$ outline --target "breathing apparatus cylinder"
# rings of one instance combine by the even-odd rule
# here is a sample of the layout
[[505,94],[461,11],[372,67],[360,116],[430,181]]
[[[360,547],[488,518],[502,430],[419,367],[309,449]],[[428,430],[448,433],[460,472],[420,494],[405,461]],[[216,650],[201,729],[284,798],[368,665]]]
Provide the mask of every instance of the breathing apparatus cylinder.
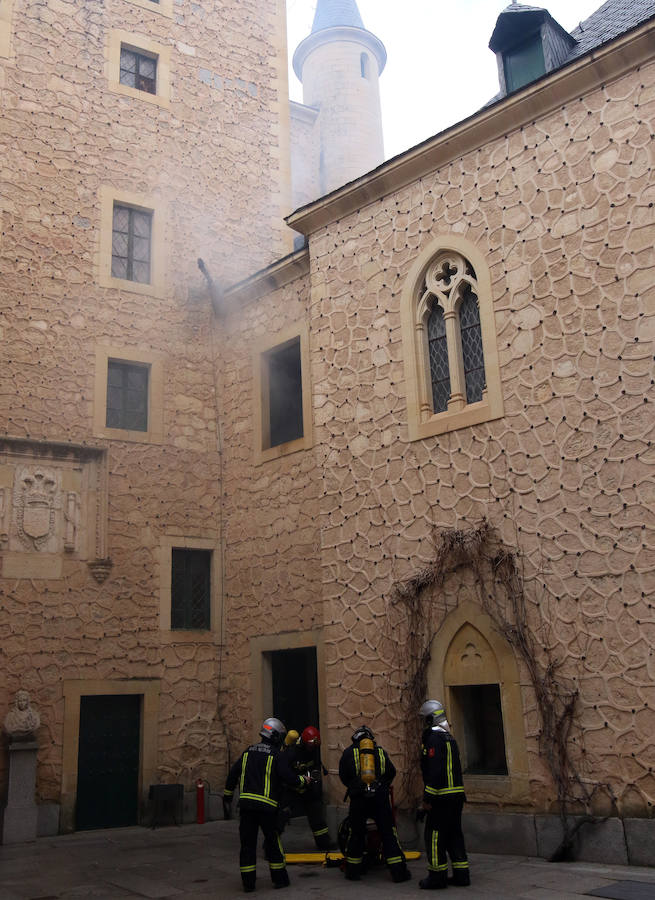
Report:
[[367,790],[371,790],[371,786],[376,779],[375,766],[375,748],[374,741],[368,738],[362,738],[359,743],[360,763],[360,775],[361,779],[366,785]]

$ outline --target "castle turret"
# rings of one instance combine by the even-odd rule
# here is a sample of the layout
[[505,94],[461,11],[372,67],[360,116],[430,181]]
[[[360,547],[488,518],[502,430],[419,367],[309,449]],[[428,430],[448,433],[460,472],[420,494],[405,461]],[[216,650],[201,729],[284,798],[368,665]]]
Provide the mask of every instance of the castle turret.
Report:
[[318,0],[311,34],[300,43],[293,57],[294,69],[303,86],[304,105],[317,109],[319,184],[321,194],[327,193],[375,168],[383,162],[384,156],[379,87],[379,77],[386,63],[386,51],[381,41],[365,28],[355,0]]

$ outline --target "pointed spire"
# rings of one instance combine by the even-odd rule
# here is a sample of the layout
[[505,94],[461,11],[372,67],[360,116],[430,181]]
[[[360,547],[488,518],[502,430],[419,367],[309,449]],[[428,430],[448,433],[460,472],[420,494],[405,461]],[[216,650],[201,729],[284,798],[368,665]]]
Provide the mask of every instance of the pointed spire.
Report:
[[343,26],[354,27],[364,29],[364,25],[356,0],[318,0],[312,28],[312,34],[325,29]]

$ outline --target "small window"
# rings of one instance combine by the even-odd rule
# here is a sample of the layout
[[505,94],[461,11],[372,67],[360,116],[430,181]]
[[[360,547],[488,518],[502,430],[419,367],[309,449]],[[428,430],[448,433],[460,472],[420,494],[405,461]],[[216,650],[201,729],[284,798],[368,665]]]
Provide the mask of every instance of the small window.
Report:
[[285,444],[303,437],[303,411],[301,355],[300,338],[298,337],[283,345],[272,349],[265,354],[263,370],[263,397],[268,406],[268,440],[265,448],[270,448]]
[[14,0],[0,0],[0,57],[9,57],[11,52],[12,18],[12,12]]
[[450,687],[462,720],[458,722],[459,730],[463,737],[462,744],[463,769],[465,774],[505,776],[508,774],[500,690],[498,683]]
[[401,301],[404,344],[406,348],[405,367],[408,396],[408,420],[410,440],[428,437],[500,417],[503,411],[502,397],[495,332],[494,311],[489,271],[484,259],[473,244],[455,235],[448,235],[445,248],[438,238],[425,248],[414,263],[404,287]]
[[544,75],[545,71],[545,63],[541,33],[537,32],[512,49],[503,54],[506,87],[507,93],[517,90]]
[[134,431],[146,432],[148,428],[149,367],[143,365],[113,360],[108,361],[107,383],[106,427]]
[[115,203],[113,208],[111,277],[147,284],[150,282],[152,224],[152,212],[129,207]]
[[362,53],[360,57],[361,77],[368,80],[370,77],[370,60],[368,54]]
[[211,564],[212,553],[208,550],[184,549],[172,548],[171,590],[171,629],[210,630]]
[[157,58],[123,46],[120,53],[120,71],[119,80],[120,84],[151,94],[156,94],[157,80]]

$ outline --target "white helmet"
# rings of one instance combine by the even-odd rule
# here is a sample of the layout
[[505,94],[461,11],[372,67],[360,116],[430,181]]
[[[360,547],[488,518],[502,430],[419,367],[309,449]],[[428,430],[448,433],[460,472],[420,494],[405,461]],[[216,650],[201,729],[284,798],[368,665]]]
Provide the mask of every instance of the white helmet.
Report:
[[431,727],[446,721],[446,714],[444,706],[439,700],[428,700],[424,702],[419,711],[419,715],[425,720],[425,727]]
[[284,739],[287,732],[285,725],[278,719],[274,717],[270,717],[265,720],[260,731],[261,737],[269,741],[275,745],[280,745]]

